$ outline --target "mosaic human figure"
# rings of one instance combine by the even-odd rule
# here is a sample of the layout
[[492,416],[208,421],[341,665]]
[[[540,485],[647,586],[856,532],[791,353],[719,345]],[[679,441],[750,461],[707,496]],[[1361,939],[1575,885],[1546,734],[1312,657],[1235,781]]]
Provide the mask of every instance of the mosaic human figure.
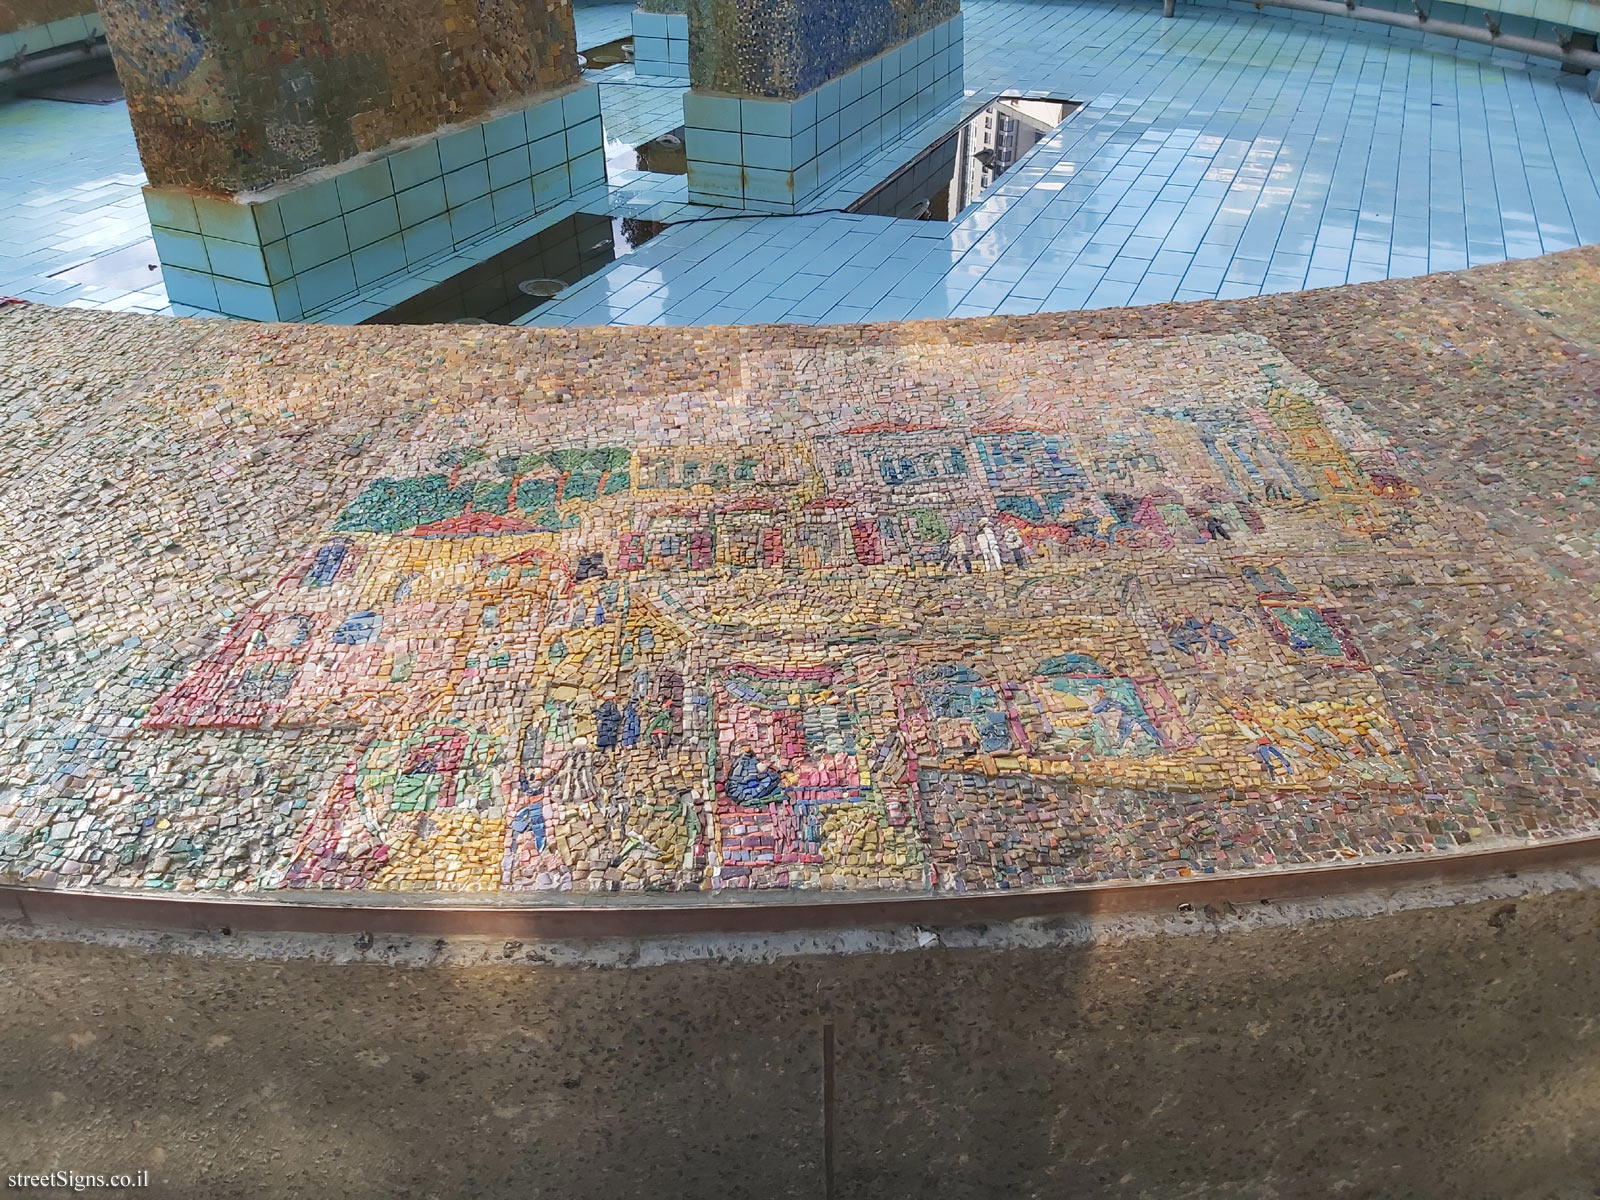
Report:
[[982,557],[986,570],[993,571],[1001,571],[1002,565],[999,540],[989,519],[983,518],[976,540],[977,547]]
[[619,843],[627,839],[629,831],[629,822],[635,803],[624,790],[618,789],[604,805],[603,814],[606,822],[607,832]]
[[709,726],[709,699],[702,688],[688,686],[685,692],[685,701],[682,711],[682,726],[680,732],[685,743],[692,745]]
[[1021,534],[1014,526],[1008,525],[1004,529],[1002,536],[1002,547],[1005,555],[1016,568],[1024,568],[1027,564],[1027,550],[1026,543]]
[[725,791],[729,798],[739,805],[747,807],[764,806],[783,802],[788,799],[782,788],[781,776],[778,770],[758,758],[752,746],[745,744],[730,770],[725,785]]
[[593,755],[587,737],[576,737],[556,773],[553,798],[563,811],[575,807],[587,818],[592,819],[595,813],[595,800],[600,796],[600,789],[593,762]]
[[1169,742],[1144,712],[1136,710],[1120,698],[1109,693],[1103,685],[1096,687],[1093,700],[1088,710],[1093,715],[1115,723],[1112,744],[1113,749],[1120,749],[1136,726],[1160,746],[1167,746]]
[[655,681],[657,703],[669,713],[674,733],[682,728],[685,687],[683,674],[668,664],[658,669]]
[[1208,615],[1203,623],[1202,630],[1207,640],[1215,650],[1218,657],[1225,657],[1237,639],[1237,635],[1230,629],[1219,622],[1213,617]]
[[544,740],[545,744],[569,744],[574,735],[574,728],[570,702],[552,699],[546,701],[545,707],[547,718]]
[[945,564],[947,568],[952,568],[958,564],[968,574],[972,573],[973,550],[972,540],[964,527],[958,525],[952,532],[946,547],[946,555]]
[[1200,622],[1191,612],[1182,621],[1168,628],[1168,637],[1173,648],[1179,652],[1191,655],[1197,663],[1201,660],[1209,645]]
[[531,837],[536,850],[542,852],[546,846],[546,821],[545,817],[543,787],[535,787],[527,803],[520,807],[513,816],[512,831],[515,837],[526,835]]
[[1208,615],[1202,620],[1189,613],[1182,622],[1169,628],[1168,635],[1174,649],[1192,656],[1198,665],[1207,657],[1225,658],[1237,635]]
[[524,735],[519,756],[519,777],[525,787],[542,770],[546,731],[544,723],[534,720],[529,723]]
[[1254,742],[1253,751],[1259,760],[1269,780],[1276,780],[1279,766],[1291,778],[1295,772],[1288,758],[1267,733],[1243,710],[1235,710],[1232,716],[1243,732]]
[[315,555],[311,566],[302,579],[302,586],[311,587],[329,586],[338,574],[345,561],[350,549],[350,543],[339,541],[326,544],[319,548]]
[[607,691],[595,712],[596,732],[596,750],[599,756],[603,758],[616,748],[620,740],[623,721],[622,711],[616,703],[616,695],[614,691]]
[[641,731],[641,724],[637,700],[631,697],[622,710],[621,745],[623,749],[632,749],[636,747],[640,739]]
[[658,759],[664,760],[677,732],[677,728],[670,710],[662,707],[653,714],[644,729],[645,739],[655,751]]
[[685,827],[686,845],[682,866],[685,873],[694,873],[708,856],[709,846],[706,837],[707,823],[702,821],[700,811],[701,798],[695,790],[686,790],[679,795],[680,817]]
[[[634,700],[642,700],[648,696],[651,680],[651,674],[647,665],[641,663],[634,671],[630,679],[630,698]],[[641,650],[645,648],[643,644],[643,635],[640,639]]]
[[547,792],[543,784],[534,784],[521,789],[524,802],[512,816],[501,877],[503,886],[530,886],[536,890],[563,890],[571,886],[571,870],[557,852],[549,830],[546,806]]
[[1202,536],[1203,540],[1209,541],[1220,540],[1231,540],[1231,534],[1221,520],[1208,511],[1197,509],[1191,509],[1190,514]]

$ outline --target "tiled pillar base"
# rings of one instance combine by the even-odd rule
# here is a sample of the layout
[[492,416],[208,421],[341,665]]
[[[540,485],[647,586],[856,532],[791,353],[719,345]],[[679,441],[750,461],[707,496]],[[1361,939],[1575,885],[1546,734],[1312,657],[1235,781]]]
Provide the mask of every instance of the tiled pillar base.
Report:
[[773,100],[691,91],[684,98],[689,199],[702,204],[787,213],[802,211],[849,169],[962,94],[962,19],[959,15],[795,100]]
[[688,51],[688,17],[686,13],[653,13],[637,9],[632,13],[635,75],[685,81],[689,80]]
[[65,17],[44,25],[27,26],[7,32],[0,32],[0,63],[8,64],[13,60],[43,53],[52,49],[69,47],[104,37],[104,30],[98,13],[92,11],[86,14]]
[[145,188],[145,197],[170,302],[257,321],[298,320],[437,257],[557,205],[605,178],[598,87],[585,83],[521,109],[414,146],[295,181],[285,189],[227,199],[168,188]]

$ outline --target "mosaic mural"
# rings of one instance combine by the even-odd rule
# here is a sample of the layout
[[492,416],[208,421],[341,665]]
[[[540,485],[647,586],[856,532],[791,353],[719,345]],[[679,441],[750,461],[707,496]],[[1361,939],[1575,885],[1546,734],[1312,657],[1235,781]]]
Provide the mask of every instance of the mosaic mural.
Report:
[[[40,360],[1,396],[11,416],[0,541],[10,565],[0,607],[13,653],[0,668],[0,876],[49,883],[191,888],[723,893],[770,889],[982,890],[1168,876],[1436,849],[1592,828],[1597,816],[1592,507],[1578,474],[1561,490],[1543,472],[1583,470],[1563,414],[1600,386],[1590,348],[1526,324],[1521,306],[1442,324],[1427,307],[1335,355],[1315,349],[1312,318],[1247,330],[1201,306],[1188,329],[1148,317],[1086,337],[1038,321],[1024,342],[997,322],[818,332],[246,328],[18,308],[0,314],[0,337]],[[71,367],[88,344],[122,365],[116,389]]]
[[[1319,571],[1287,573],[1282,548],[1319,545],[1339,557],[1342,578],[1384,573],[1388,547],[1451,549],[1453,515],[1416,493],[1386,442],[1252,339],[1226,338],[1140,349],[1158,371],[1197,351],[1211,361],[1207,384],[1131,406],[1109,379],[1133,366],[1124,352],[1090,364],[1111,377],[1062,394],[1057,372],[1011,377],[1003,355],[942,365],[992,396],[927,404],[919,419],[853,425],[800,440],[626,447],[459,443],[422,434],[405,445],[255,611],[146,717],[152,728],[295,724],[368,714],[379,697],[403,695],[401,709],[367,740],[288,856],[285,883],[587,887],[598,879],[656,886],[925,886],[949,877],[982,886],[1019,875],[1071,876],[1073,860],[1044,845],[998,856],[963,843],[965,817],[998,785],[1055,806],[1054,789],[1415,789],[1407,747]],[[743,364],[753,395],[784,395],[801,380],[846,397],[893,365],[846,354],[822,366],[781,358]]]

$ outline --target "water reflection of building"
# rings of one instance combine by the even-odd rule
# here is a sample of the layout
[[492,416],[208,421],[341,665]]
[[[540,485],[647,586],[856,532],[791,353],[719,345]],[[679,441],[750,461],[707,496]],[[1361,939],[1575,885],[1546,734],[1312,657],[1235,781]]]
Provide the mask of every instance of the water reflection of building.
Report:
[[996,179],[1017,162],[1019,158],[1053,131],[1071,109],[1071,105],[1053,100],[1001,97],[960,129],[951,194],[955,202],[951,216],[975,202]]
[[956,219],[960,212],[980,198],[984,190],[1078,107],[1077,103],[1002,96],[969,117],[966,122],[855,203],[850,211],[909,219],[947,221]]

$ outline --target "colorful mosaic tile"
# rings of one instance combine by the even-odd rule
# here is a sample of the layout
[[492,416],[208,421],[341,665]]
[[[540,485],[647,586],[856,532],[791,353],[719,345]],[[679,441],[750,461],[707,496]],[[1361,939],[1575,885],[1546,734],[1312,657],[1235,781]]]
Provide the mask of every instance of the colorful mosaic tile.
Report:
[[316,4],[295,0],[266,9],[252,0],[198,3],[188,0],[105,0],[103,15],[149,184],[231,194],[259,189],[440,128],[480,118],[497,107],[523,104],[530,95],[571,85],[579,79],[572,9],[564,0],[483,0],[479,4],[399,3],[383,8],[340,0]]
[[899,326],[566,332],[481,328],[228,326],[12,306],[0,315],[6,441],[0,615],[12,651],[0,670],[0,876],[36,882],[156,888],[725,892],[766,889],[991,890],[1349,860],[1591,830],[1597,821],[1593,447],[1573,422],[1600,394],[1591,339],[1596,253],[1580,251],[1507,268],[1283,298],[1058,317]]
[[805,94],[960,14],[959,0],[831,0],[827,3],[798,0],[683,0],[690,17],[689,73],[695,89],[720,93],[792,99]]

